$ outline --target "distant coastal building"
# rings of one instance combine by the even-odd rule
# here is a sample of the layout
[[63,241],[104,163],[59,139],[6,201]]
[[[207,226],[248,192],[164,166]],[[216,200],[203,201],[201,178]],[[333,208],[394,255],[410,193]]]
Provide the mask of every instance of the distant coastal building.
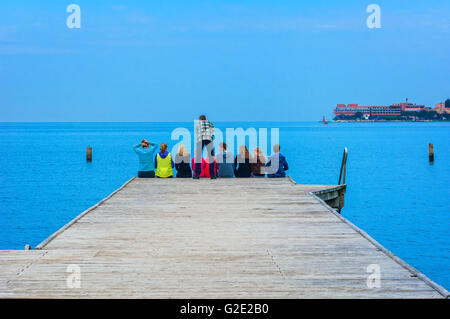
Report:
[[408,102],[408,100],[407,98],[405,103],[392,104],[396,106],[400,106],[402,111],[408,111],[419,112],[426,109],[425,105],[419,105],[413,104]]
[[446,108],[445,107],[445,103],[444,102],[436,104],[434,108],[432,109],[435,111],[440,114],[446,113],[450,113],[450,109]]
[[367,115],[368,116],[400,116],[402,109],[400,105],[380,106],[360,106],[357,104],[347,104],[349,105],[342,104],[338,104],[334,111],[335,116],[343,115],[348,116],[353,116],[358,112],[362,113],[363,116]]
[[334,120],[339,121],[359,121],[363,120],[384,121],[450,121],[450,98],[443,102],[436,104],[434,108],[428,107],[424,105],[413,104],[408,102],[408,98],[405,102],[392,104],[388,106],[361,106],[357,104],[338,104],[334,110]]
[[354,116],[357,112],[362,113],[363,117],[365,118],[369,116],[387,116],[385,117],[394,116],[400,116],[402,111],[410,111],[419,112],[426,109],[425,105],[420,105],[409,103],[407,98],[406,102],[393,104],[388,106],[360,106],[357,104],[347,104],[349,105],[341,104],[337,104],[337,106],[334,110],[334,115],[337,116],[343,115],[346,116]]

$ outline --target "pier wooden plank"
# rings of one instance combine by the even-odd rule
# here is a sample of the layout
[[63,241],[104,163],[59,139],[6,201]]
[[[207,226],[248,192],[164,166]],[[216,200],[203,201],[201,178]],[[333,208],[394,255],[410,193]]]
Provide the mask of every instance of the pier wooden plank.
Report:
[[[191,179],[136,179],[92,210],[84,214],[45,245],[42,250],[24,251],[0,251],[0,297],[51,298],[57,297],[76,298],[290,298],[442,298],[445,290],[439,290],[387,254],[335,214],[310,192],[330,187],[326,185],[295,185],[287,179],[224,179],[195,181]],[[67,288],[67,266],[77,264],[81,271],[81,288]],[[372,289],[367,286],[367,267],[373,264],[379,265],[381,273],[381,287]]]

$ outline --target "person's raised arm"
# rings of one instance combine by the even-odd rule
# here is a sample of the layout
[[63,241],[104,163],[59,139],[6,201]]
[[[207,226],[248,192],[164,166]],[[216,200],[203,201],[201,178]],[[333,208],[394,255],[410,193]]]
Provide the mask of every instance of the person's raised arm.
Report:
[[140,149],[142,145],[143,144],[140,143],[136,144],[134,147],[133,145],[133,150],[137,153],[141,153],[141,149]]
[[148,142],[150,150],[153,152],[156,150],[158,145],[156,143]]

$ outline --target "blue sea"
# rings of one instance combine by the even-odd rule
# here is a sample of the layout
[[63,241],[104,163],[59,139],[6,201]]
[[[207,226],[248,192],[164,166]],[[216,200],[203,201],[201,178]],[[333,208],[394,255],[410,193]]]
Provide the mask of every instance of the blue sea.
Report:
[[[279,128],[282,151],[289,163],[289,173],[298,183],[313,184],[337,184],[343,149],[349,147],[347,174],[348,189],[342,214],[373,237],[385,247],[444,287],[450,289],[450,123],[333,123],[291,122],[287,123],[265,122],[252,123],[244,122],[226,123],[215,123],[224,133],[226,128]],[[131,147],[143,138],[159,143],[166,142],[170,148],[178,142],[170,140],[173,129],[183,127],[193,131],[193,123],[0,123],[0,249],[23,249],[26,243],[34,247],[77,215],[106,196],[136,174],[138,160]],[[428,163],[428,143],[434,143],[435,164]],[[93,163],[86,163],[86,146],[93,147]]]

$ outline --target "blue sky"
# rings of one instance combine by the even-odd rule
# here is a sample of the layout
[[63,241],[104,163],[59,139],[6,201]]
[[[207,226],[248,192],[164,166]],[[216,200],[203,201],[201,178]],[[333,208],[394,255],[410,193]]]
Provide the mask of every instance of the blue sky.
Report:
[[[450,1],[405,1],[399,0],[379,1],[327,0],[305,1],[267,1],[263,0],[217,1],[102,1],[98,0],[44,1],[2,0],[0,4],[0,121],[190,121],[201,113],[216,121],[308,121],[331,117],[333,108],[337,103],[386,104],[403,101],[407,97],[413,102],[433,106],[450,96]],[[366,25],[366,6],[376,2],[381,8],[382,29],[368,29]],[[66,8],[71,2],[81,6],[81,29],[68,29]]]

